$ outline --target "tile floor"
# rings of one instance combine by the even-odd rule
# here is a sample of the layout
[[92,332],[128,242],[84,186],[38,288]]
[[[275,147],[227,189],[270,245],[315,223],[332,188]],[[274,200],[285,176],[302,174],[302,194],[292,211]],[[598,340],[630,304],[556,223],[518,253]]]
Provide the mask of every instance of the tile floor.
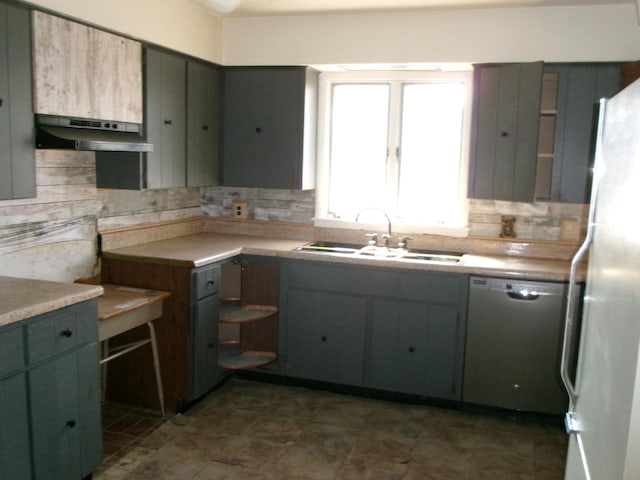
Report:
[[161,421],[150,412],[142,412],[118,405],[105,408],[105,463],[93,477],[97,480],[185,479],[307,480],[395,479],[410,480],[450,479],[533,480],[559,480],[563,478],[567,438],[560,425],[526,419],[503,418],[424,406],[409,405],[236,379],[233,379],[184,414],[187,425],[180,426],[170,421]]

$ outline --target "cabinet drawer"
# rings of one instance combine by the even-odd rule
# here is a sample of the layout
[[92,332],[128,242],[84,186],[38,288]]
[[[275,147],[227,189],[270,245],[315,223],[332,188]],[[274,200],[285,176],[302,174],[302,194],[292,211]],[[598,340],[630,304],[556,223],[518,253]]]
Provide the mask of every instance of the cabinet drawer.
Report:
[[27,347],[29,364],[70,350],[84,344],[97,341],[97,301],[91,301],[79,305],[62,309],[42,316],[27,326]]
[[216,264],[192,270],[192,291],[195,296],[194,300],[198,300],[214,294],[218,292],[220,280],[220,266]]
[[24,349],[22,332],[22,328],[19,327],[0,332],[0,378],[1,378],[24,367]]

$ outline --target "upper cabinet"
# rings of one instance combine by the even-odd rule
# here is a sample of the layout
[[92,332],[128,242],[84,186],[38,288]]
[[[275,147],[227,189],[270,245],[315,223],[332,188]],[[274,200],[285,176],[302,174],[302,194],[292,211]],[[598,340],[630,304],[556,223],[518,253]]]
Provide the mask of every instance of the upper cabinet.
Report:
[[474,88],[469,187],[469,197],[474,198],[488,198],[502,200],[530,202],[534,198],[541,88],[542,84],[543,62],[527,64],[514,64],[502,66],[478,66],[474,72]]
[[219,168],[219,155],[221,102],[220,93],[221,72],[217,67],[199,62],[189,61],[187,65],[187,186],[209,186],[218,184]]
[[545,64],[545,77],[550,77],[549,81],[557,81],[557,113],[555,125],[555,136],[553,144],[553,160],[549,195],[540,191],[537,199],[576,203],[589,203],[591,177],[590,173],[593,162],[599,100],[615,95],[621,88],[621,79],[620,64],[605,63],[591,64],[570,63],[572,64]]
[[146,153],[147,167],[147,188],[185,187],[186,181],[186,63],[184,58],[150,48],[146,49],[145,121],[147,140],[155,145],[153,152]]
[[132,152],[96,152],[96,178],[98,188],[135,189],[178,188],[217,185],[219,168],[220,94],[221,73],[218,66],[188,59],[183,56],[153,48],[145,48],[145,119],[146,139],[154,145],[154,151],[143,154]]
[[31,34],[28,10],[0,3],[0,146],[0,172],[0,200],[32,197],[36,196],[35,160],[31,82]]
[[142,123],[142,84],[141,43],[40,12],[33,11],[33,36],[35,113]]
[[589,202],[590,170],[592,165],[599,98],[613,96],[620,88],[620,65],[615,63],[587,63],[543,64],[539,62],[532,64],[514,64],[503,66],[477,66],[474,73],[474,105],[470,164],[469,197],[523,202],[544,201],[583,203]]
[[233,67],[224,69],[223,95],[222,182],[224,186],[298,189],[315,188],[315,143],[317,91],[317,71],[304,67]]

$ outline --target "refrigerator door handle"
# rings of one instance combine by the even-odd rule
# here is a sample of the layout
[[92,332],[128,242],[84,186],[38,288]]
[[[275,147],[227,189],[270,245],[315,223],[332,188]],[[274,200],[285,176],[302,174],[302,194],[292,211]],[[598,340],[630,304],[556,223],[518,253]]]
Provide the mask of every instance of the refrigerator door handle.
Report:
[[571,376],[570,370],[575,337],[576,319],[579,301],[576,294],[577,284],[577,269],[588,251],[593,239],[593,235],[598,184],[604,169],[604,165],[601,153],[601,148],[603,133],[604,116],[607,100],[601,99],[600,104],[594,163],[592,185],[588,218],[588,224],[585,239],[573,258],[571,263],[569,283],[567,295],[567,308],[565,317],[564,334],[561,362],[561,377],[569,396],[569,408],[565,421],[568,434],[579,432],[579,427],[575,419],[575,406],[578,396],[575,383]]

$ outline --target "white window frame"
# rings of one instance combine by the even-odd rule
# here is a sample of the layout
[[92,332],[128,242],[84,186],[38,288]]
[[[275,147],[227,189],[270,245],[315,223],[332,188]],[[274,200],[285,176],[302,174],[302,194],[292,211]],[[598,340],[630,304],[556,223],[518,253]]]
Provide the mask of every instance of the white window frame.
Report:
[[[472,71],[464,71],[366,71],[324,72],[320,74],[318,96],[318,120],[316,198],[314,225],[320,227],[358,229],[380,227],[386,227],[386,221],[381,214],[380,223],[372,224],[355,223],[355,219],[333,218],[328,212],[329,197],[331,110],[333,85],[343,83],[400,83],[457,82],[467,83],[469,92],[465,106],[461,161],[460,166],[458,199],[460,207],[458,216],[445,224],[412,224],[402,223],[397,219],[391,218],[395,232],[418,233],[464,237],[468,236],[468,209],[467,192],[470,130],[471,123]],[[392,117],[391,122],[397,121]]]

